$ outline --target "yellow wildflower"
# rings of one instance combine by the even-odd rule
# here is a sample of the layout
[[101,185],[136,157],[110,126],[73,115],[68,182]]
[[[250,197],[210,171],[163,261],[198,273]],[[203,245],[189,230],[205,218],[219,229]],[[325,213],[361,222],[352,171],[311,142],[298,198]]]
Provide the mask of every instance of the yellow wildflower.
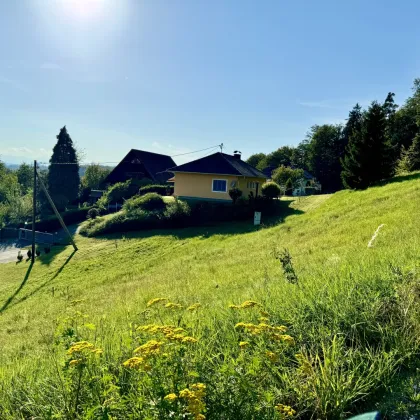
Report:
[[261,316],[265,317],[269,317],[269,313],[263,310],[260,310],[260,312]]
[[169,300],[165,298],[155,298],[148,301],[147,306],[148,307],[155,305],[157,303],[163,302]]
[[165,400],[172,402],[176,400],[178,398],[176,394],[175,393],[171,393],[167,395],[164,397],[164,401]]
[[76,366],[79,364],[80,364],[81,360],[79,359],[73,359],[75,360],[71,360],[69,363],[70,368],[71,367]]
[[92,350],[92,353],[96,355],[101,355],[103,354],[103,350],[101,349],[96,349]]
[[234,309],[240,309],[240,306],[232,304],[231,305],[230,303],[229,308]]
[[239,343],[239,347],[242,349],[246,348],[249,344],[250,343],[246,341],[242,341]]
[[160,346],[165,343],[154,340],[151,340],[146,343],[140,346],[134,350],[134,353],[140,353],[146,356],[157,354],[160,352]]
[[265,323],[269,321],[269,318],[267,317],[262,317],[258,319],[260,320],[258,321]]
[[273,328],[277,329],[276,330],[283,333],[287,331],[287,327],[285,326],[277,326]]
[[187,336],[183,338],[181,342],[184,343],[196,343],[198,340],[193,337]]
[[182,309],[182,305],[180,304],[175,303],[171,302],[167,302],[169,303],[165,304],[165,308],[172,309]]
[[123,366],[129,368],[138,369],[143,366],[144,362],[144,358],[142,357],[132,357],[123,363]]
[[94,345],[86,341],[80,341],[82,342],[77,342],[73,344],[72,345],[66,353],[70,355],[76,352],[81,352],[85,350],[92,350],[94,349]]
[[294,345],[295,343],[295,342],[294,338],[289,335],[281,335],[281,340],[290,345]]
[[296,413],[296,411],[291,407],[287,405],[279,404],[275,406],[275,407],[278,412],[282,414],[286,417],[293,417]]
[[268,351],[267,350],[266,355],[270,361],[274,363],[278,361],[279,360],[279,356],[275,353],[270,351]]
[[196,303],[194,304],[193,304],[187,308],[188,311],[192,311],[196,310],[201,307],[201,304],[200,303]]
[[204,398],[206,386],[201,383],[197,383],[191,385],[189,390],[188,388],[183,390],[179,393],[179,398],[185,399],[187,402],[188,410],[194,417],[194,419],[200,420],[206,418],[201,412],[205,410],[205,403],[201,400]]
[[262,306],[260,304],[254,301],[249,300],[244,302],[240,305],[241,310],[242,309],[246,309],[251,308],[258,306]]

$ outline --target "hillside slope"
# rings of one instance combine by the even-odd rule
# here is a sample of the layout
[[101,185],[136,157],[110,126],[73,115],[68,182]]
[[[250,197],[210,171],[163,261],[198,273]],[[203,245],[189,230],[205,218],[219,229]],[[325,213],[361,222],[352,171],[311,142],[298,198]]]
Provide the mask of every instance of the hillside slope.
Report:
[[[178,324],[191,331],[199,340],[189,359],[188,371],[153,394],[153,398],[188,385],[188,372],[193,372],[194,379],[207,385],[207,418],[276,418],[282,408],[272,408],[279,403],[293,406],[297,416],[304,418],[313,413],[322,418],[338,418],[362,408],[360,401],[390,380],[400,366],[409,366],[419,347],[418,302],[408,291],[418,279],[420,264],[420,176],[416,173],[361,192],[342,191],[331,196],[310,197],[292,201],[293,213],[274,226],[255,228],[249,224],[237,223],[210,228],[190,229],[168,232],[159,231],[96,239],[76,238],[80,250],[74,254],[70,246],[39,258],[31,269],[27,263],[0,264],[0,418],[13,418],[21,410],[25,419],[33,414],[45,419],[48,405],[51,415],[86,418],[89,406],[118,418],[160,418],[168,409],[167,400],[147,406],[143,390],[127,391],[126,398],[141,399],[135,405],[121,402],[121,396],[112,395],[119,407],[109,408],[101,397],[78,398],[75,405],[62,403],[75,397],[71,371],[57,374],[67,357],[57,340],[65,341],[63,322],[76,338],[89,340],[105,350],[103,363],[116,379],[114,385],[121,389],[121,362],[127,358],[127,349],[144,342],[145,337],[133,338],[132,324],[155,323]],[[277,347],[263,348],[265,342],[238,332],[234,327],[238,321],[257,322],[258,312],[229,309],[228,304],[239,304],[247,300],[258,301],[270,315],[270,325],[286,324],[295,341],[293,350],[281,349],[278,362],[269,368],[261,361],[261,352],[276,351]],[[200,315],[180,315],[174,311],[146,309],[146,302],[159,296],[185,306],[198,302],[202,304]],[[277,256],[286,247],[291,254],[293,268],[298,279],[297,285],[287,282]],[[304,355],[316,374],[298,377],[299,362],[293,358],[296,353]],[[248,360],[238,344],[240,340],[251,343]],[[379,225],[384,225],[370,249],[368,244]],[[64,382],[63,391],[45,390]],[[151,387],[146,375],[135,379]],[[195,414],[179,402],[178,410]],[[401,318],[404,307],[406,319]],[[159,376],[159,365],[154,375]]]

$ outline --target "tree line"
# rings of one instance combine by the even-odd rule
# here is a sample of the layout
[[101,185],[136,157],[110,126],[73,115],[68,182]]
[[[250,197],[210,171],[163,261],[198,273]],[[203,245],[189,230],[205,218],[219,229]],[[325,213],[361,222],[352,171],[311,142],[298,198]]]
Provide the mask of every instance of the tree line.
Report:
[[394,93],[389,92],[383,103],[374,100],[366,110],[357,103],[350,112],[345,124],[332,124],[314,125],[309,131],[305,139],[295,147],[283,146],[269,154],[257,153],[250,156],[247,162],[261,170],[266,170],[284,173],[284,168],[303,169],[310,171],[322,185],[323,192],[332,192],[345,188],[363,189],[393,175],[420,169],[420,78],[414,80],[413,94],[399,107],[394,101]]

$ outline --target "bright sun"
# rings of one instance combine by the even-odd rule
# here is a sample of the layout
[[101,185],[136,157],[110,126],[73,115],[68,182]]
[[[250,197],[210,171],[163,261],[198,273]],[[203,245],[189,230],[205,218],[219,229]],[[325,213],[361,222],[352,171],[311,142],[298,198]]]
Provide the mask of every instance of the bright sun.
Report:
[[61,0],[60,2],[63,8],[66,15],[79,20],[90,20],[99,18],[104,12],[106,4],[106,0]]

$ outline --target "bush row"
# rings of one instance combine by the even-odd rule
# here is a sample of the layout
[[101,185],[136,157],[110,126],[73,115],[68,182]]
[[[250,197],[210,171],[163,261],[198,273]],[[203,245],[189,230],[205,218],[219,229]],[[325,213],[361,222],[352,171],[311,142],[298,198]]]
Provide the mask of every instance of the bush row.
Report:
[[140,187],[139,193],[140,195],[144,195],[148,193],[156,193],[162,196],[171,195],[173,194],[174,188],[172,185],[148,185],[141,188]]

